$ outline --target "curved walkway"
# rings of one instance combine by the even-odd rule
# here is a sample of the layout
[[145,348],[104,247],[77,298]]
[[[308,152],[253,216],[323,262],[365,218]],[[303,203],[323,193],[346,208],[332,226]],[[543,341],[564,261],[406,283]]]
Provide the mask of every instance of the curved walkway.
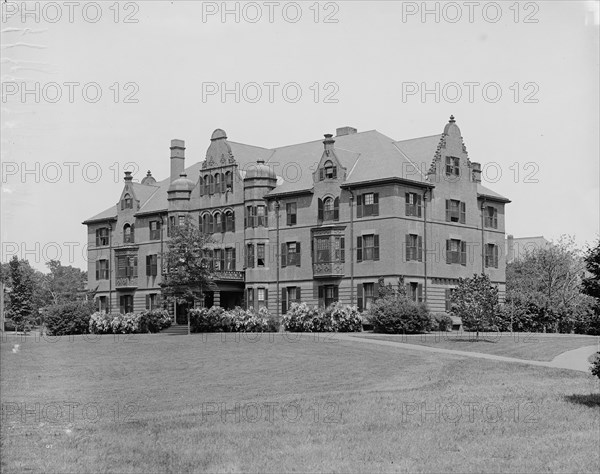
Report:
[[334,337],[344,341],[363,342],[387,346],[398,347],[405,349],[429,352],[435,352],[461,356],[515,363],[556,368],[561,368],[586,372],[589,372],[590,363],[587,358],[599,350],[599,346],[587,346],[565,352],[557,356],[551,361],[540,361],[521,359],[477,352],[455,350],[438,348],[413,344],[374,339],[362,337],[355,337],[349,334],[339,333],[335,333]]

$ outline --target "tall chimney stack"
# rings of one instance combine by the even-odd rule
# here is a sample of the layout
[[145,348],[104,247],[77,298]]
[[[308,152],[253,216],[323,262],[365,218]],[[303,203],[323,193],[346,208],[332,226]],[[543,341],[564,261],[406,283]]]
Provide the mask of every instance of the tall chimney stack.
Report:
[[471,163],[472,169],[472,178],[473,182],[481,183],[481,164],[477,162],[473,162]]
[[185,168],[185,144],[184,140],[174,139],[171,142],[171,148],[170,146],[171,154],[170,181],[172,182],[180,177],[181,173],[183,173]]
[[325,151],[333,150],[335,141],[332,137],[334,136],[331,134],[326,134],[324,135],[325,139],[323,142]]

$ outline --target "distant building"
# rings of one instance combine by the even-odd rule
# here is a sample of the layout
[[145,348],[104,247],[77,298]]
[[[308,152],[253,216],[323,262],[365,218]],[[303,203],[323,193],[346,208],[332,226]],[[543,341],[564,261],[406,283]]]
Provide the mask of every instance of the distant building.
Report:
[[509,234],[506,238],[506,259],[507,263],[523,258],[529,252],[546,247],[551,243],[542,236],[528,237],[520,237],[516,238]]
[[[149,171],[139,184],[126,172],[124,187],[117,204],[83,222],[88,228],[89,289],[97,289],[96,297],[101,310],[135,311],[161,305],[161,254],[167,247],[169,230],[188,215],[217,241],[210,250],[214,279],[206,296],[205,305],[268,307],[272,312],[285,313],[294,301],[325,305],[337,300],[367,309],[378,293],[378,278],[395,285],[402,275],[411,299],[427,302],[431,310],[443,312],[449,308],[451,293],[459,278],[485,272],[499,287],[502,298],[505,288],[505,206],[510,200],[481,185],[481,164],[470,161],[459,129],[452,116],[441,134],[397,142],[375,130],[358,133],[353,127],[338,128],[336,136],[327,133],[325,139],[271,149],[229,141],[223,129],[214,130],[204,160],[185,167],[185,146],[183,140],[171,140],[170,177],[157,183]],[[184,307],[176,313],[183,317]]]

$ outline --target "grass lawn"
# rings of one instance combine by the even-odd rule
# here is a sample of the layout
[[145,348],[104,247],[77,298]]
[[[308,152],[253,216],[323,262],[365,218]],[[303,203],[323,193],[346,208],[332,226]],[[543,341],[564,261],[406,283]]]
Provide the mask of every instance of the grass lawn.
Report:
[[355,336],[412,344],[422,345],[444,349],[478,352],[522,359],[541,361],[550,361],[563,352],[586,346],[599,345],[600,338],[595,336],[556,334],[516,333],[512,335],[508,333],[481,333],[479,340],[475,339],[475,333],[463,332],[438,332],[422,335],[392,335],[368,333]]
[[600,468],[600,400],[598,379],[586,373],[405,350],[401,348],[303,335],[294,343],[280,335],[263,335],[256,341],[228,335],[188,336],[146,335],[126,339],[103,335],[92,342],[79,337],[52,342],[8,336],[0,346],[2,411],[1,436],[1,472],[151,472],[474,472],[598,472]]

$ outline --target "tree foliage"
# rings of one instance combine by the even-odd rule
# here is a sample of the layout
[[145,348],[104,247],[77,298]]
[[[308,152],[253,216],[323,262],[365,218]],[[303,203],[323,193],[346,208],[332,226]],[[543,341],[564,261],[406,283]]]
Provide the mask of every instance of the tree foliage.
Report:
[[584,258],[585,267],[589,275],[582,279],[582,291],[586,294],[596,299],[597,302],[600,306],[600,237],[595,246],[587,249]]
[[178,302],[199,301],[211,278],[210,266],[206,256],[207,245],[212,243],[212,238],[201,231],[190,218],[186,217],[183,223],[170,229],[170,238],[163,256],[166,272],[163,276],[162,283],[163,293],[167,298]]
[[10,291],[6,314],[14,323],[17,328],[24,328],[35,317],[34,296],[34,283],[33,270],[26,260],[19,260],[15,254],[9,263]]
[[45,287],[48,293],[48,297],[53,305],[80,300],[82,299],[82,295],[85,290],[86,280],[86,273],[79,269],[71,266],[63,266],[59,260],[50,260],[46,265],[50,271],[45,277]]
[[492,283],[487,275],[483,274],[481,275],[475,275],[470,278],[459,278],[459,282],[452,294],[452,312],[455,316],[460,317],[466,330],[476,331],[478,338],[480,331],[497,329],[497,323],[496,319],[499,315],[500,311],[497,286]]

